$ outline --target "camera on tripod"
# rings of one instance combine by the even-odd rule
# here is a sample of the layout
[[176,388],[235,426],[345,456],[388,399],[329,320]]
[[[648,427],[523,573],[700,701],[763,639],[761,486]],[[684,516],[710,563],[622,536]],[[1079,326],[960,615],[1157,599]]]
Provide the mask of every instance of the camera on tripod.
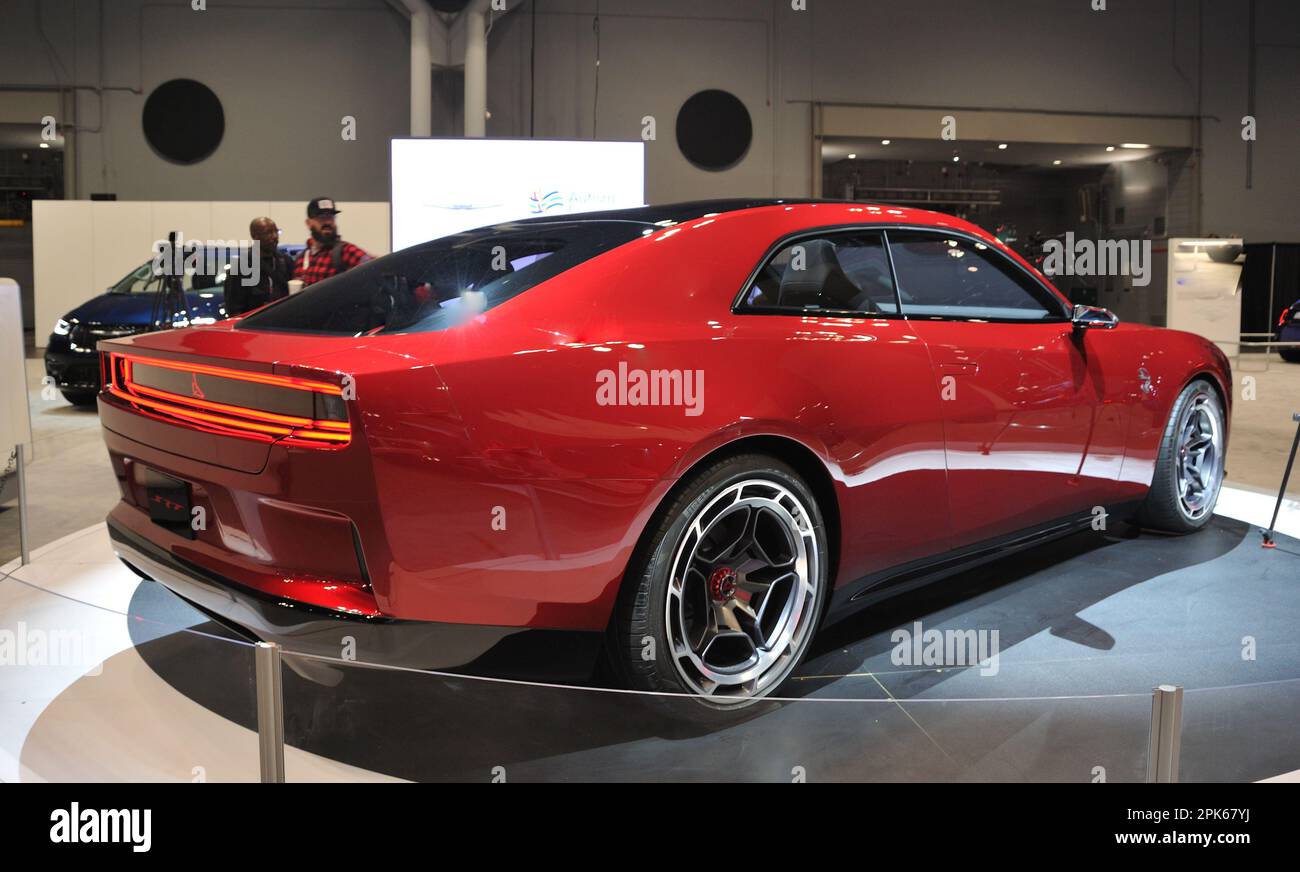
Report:
[[164,264],[160,274],[161,281],[154,296],[151,313],[151,323],[155,329],[166,329],[177,326],[188,326],[191,322],[191,314],[183,283],[184,269],[184,258],[177,250],[177,231],[170,231],[164,248],[160,245],[155,260],[155,271],[160,263]]

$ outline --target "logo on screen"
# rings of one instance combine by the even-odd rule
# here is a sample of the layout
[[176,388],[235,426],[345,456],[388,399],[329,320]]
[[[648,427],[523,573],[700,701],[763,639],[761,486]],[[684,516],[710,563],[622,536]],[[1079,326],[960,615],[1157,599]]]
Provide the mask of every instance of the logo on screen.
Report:
[[534,214],[539,214],[564,205],[564,199],[559,191],[552,191],[543,195],[540,190],[536,190],[529,196],[529,211]]

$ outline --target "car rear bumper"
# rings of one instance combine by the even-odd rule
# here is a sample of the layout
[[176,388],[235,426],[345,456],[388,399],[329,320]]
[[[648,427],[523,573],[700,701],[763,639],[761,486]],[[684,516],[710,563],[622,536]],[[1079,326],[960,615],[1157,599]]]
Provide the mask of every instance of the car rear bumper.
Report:
[[106,522],[112,545],[119,559],[139,575],[157,582],[221,623],[251,638],[280,644],[288,654],[297,653],[332,659],[410,668],[454,671],[487,676],[550,681],[586,681],[593,675],[604,637],[598,632],[441,623],[348,615],[301,603],[271,597],[246,588],[176,556],[132,530],[111,515]]
[[100,387],[100,372],[98,355],[94,353],[52,352],[47,350],[44,356],[45,371],[58,389],[73,392],[96,393]]

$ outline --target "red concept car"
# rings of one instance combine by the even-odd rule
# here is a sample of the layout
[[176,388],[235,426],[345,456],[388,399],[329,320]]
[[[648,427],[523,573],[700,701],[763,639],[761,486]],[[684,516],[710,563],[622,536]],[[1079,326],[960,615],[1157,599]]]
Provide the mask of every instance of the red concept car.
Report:
[[130,566],[243,633],[312,654],[339,657],[349,636],[359,661],[548,679],[590,677],[605,656],[630,688],[690,693],[718,708],[770,695],[798,664],[818,627],[900,590],[1120,514],[1161,530],[1189,533],[1209,521],[1223,476],[1231,380],[1226,357],[1198,335],[1120,323],[1106,310],[1071,305],[1043,277],[984,230],[943,214],[859,203],[780,201],[706,202],[520,221],[450,236],[383,257],[234,321],[100,342],[104,385],[99,397],[104,434],[123,497],[107,520],[118,555]]

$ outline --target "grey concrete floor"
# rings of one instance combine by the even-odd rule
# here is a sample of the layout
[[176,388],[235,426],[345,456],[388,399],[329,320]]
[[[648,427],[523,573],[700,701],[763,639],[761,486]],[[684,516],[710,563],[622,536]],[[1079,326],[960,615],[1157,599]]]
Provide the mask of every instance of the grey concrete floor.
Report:
[[[102,520],[118,499],[118,489],[102,442],[96,410],[72,407],[55,391],[50,399],[42,395],[43,363],[37,350],[28,346],[27,375],[36,456],[28,470],[31,547],[43,545]],[[1290,416],[1300,410],[1300,365],[1282,363],[1274,354],[1267,362],[1262,358],[1233,363],[1236,390],[1227,467],[1229,483],[1275,495],[1296,428]],[[0,562],[18,555],[17,514],[10,505],[0,511]],[[1287,493],[1300,498],[1300,471],[1295,472]]]
[[[1226,467],[1228,483],[1276,494],[1297,427],[1291,416],[1300,411],[1300,364],[1286,364],[1276,355],[1250,355],[1233,361],[1235,391]],[[1292,473],[1287,493],[1292,496],[1300,495],[1300,469]]]

